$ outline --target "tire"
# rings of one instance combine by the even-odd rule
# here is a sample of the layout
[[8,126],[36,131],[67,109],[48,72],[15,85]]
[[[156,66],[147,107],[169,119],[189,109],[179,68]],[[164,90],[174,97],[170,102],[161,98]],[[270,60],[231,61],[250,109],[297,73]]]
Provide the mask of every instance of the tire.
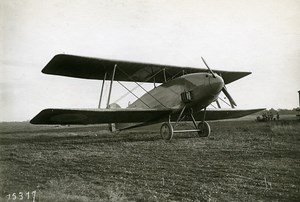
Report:
[[161,137],[165,140],[171,140],[173,136],[173,128],[171,124],[169,123],[163,123],[161,126],[160,131]]
[[211,131],[209,124],[206,122],[202,123],[204,122],[199,122],[198,125],[198,129],[202,131],[199,131],[198,133],[200,137],[208,137],[210,135]]

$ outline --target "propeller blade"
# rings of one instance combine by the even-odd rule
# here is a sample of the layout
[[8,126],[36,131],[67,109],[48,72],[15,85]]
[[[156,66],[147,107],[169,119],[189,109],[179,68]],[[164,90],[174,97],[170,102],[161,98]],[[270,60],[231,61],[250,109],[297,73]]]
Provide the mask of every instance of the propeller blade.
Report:
[[216,78],[215,74],[213,72],[209,67],[205,61],[203,57],[201,57],[202,60],[208,69],[211,74],[212,74],[214,78]]
[[222,88],[222,91],[226,96],[228,99],[230,103],[232,108],[235,108],[233,107],[237,106],[235,102],[228,92],[225,86]]

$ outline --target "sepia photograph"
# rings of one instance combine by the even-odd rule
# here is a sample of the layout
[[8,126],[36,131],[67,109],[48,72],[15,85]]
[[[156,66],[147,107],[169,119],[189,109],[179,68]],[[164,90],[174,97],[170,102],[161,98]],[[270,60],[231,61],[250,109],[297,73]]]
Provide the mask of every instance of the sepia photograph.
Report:
[[300,201],[300,0],[250,0],[189,0],[185,1],[173,0],[71,0],[1,0],[0,8],[0,201],[49,202],[101,202],[182,201],[186,202],[249,201]]

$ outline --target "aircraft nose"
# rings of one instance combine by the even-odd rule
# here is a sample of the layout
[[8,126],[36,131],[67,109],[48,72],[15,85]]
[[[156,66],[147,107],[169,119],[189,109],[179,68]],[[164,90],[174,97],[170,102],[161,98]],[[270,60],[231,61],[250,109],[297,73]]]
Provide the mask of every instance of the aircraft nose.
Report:
[[222,78],[222,77],[219,76],[215,74],[215,77],[211,76],[209,79],[210,86],[213,92],[215,93],[219,93],[222,89],[224,86],[224,82]]

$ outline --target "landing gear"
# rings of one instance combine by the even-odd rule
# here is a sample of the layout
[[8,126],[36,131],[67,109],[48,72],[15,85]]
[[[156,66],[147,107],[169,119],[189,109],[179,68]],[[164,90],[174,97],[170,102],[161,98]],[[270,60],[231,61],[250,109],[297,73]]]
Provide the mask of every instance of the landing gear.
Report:
[[202,137],[207,137],[209,136],[211,131],[210,127],[208,123],[204,121],[205,122],[199,122],[198,124],[198,128],[200,131],[198,133],[199,136]]
[[162,138],[165,140],[171,140],[173,136],[174,132],[172,125],[170,123],[164,122],[166,123],[163,123],[160,129],[160,133]]
[[201,137],[208,137],[210,134],[211,130],[209,124],[205,121],[206,109],[205,107],[204,111],[203,120],[197,124],[195,118],[194,118],[192,110],[191,111],[189,115],[194,125],[195,129],[189,130],[174,130],[174,129],[178,123],[178,122],[182,120],[182,117],[186,117],[183,114],[185,107],[184,107],[180,113],[179,117],[178,117],[176,122],[173,127],[170,121],[171,118],[169,117],[169,121],[162,124],[160,131],[161,137],[165,140],[171,140],[173,136],[174,133],[196,132],[197,132],[200,138]]

